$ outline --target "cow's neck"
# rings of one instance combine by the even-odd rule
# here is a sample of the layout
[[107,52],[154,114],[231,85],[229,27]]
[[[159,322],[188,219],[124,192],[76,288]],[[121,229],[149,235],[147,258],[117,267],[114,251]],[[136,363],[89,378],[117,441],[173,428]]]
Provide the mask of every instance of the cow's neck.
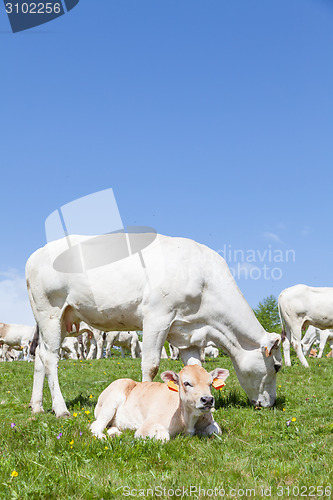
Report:
[[199,416],[194,415],[193,412],[184,405],[180,399],[179,409],[182,422],[183,426],[183,431],[185,435],[189,435],[191,436],[195,434],[195,425],[199,417]]

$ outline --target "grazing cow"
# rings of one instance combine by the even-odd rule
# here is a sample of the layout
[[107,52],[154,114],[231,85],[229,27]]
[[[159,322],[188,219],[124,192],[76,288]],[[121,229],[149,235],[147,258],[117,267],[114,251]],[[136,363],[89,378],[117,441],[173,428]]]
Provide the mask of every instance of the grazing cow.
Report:
[[[230,356],[240,383],[254,406],[270,407],[274,404],[276,397],[276,373],[281,368],[280,335],[266,332],[260,324],[237,286],[225,260],[217,253],[205,246],[188,239],[153,234],[151,243],[144,248],[139,245],[146,233],[111,233],[99,237],[71,236],[50,243],[35,252],[28,260],[26,267],[26,276],[30,302],[39,330],[39,344],[36,353],[35,371],[31,405],[33,413],[42,411],[43,382],[47,371],[53,406],[56,416],[69,415],[59,385],[57,367],[60,345],[67,331],[71,331],[74,323],[78,329],[81,320],[96,328],[106,331],[121,330],[143,330],[142,365],[142,381],[152,381],[158,371],[162,347],[167,339],[181,350],[184,365],[200,358],[200,349],[211,341]],[[133,248],[143,248],[125,258],[115,256],[115,249],[128,247],[129,243]]]
[[317,341],[319,342],[319,352],[317,357],[321,359],[325,346],[328,341],[332,350],[333,348],[333,330],[331,329],[322,330],[311,325],[310,325],[308,329],[301,342],[304,354],[306,356],[308,355],[314,342]]
[[105,338],[105,333],[88,325],[87,323],[81,321],[79,329],[79,333],[82,337],[82,357],[88,360],[95,359],[93,358],[100,359],[103,357],[103,349]]
[[170,354],[171,359],[174,360],[178,360],[179,358],[180,352],[179,354],[179,349],[171,344],[169,344]]
[[113,331],[106,333],[106,348],[105,353],[107,358],[111,356],[111,349],[113,345],[120,347],[122,357],[126,356],[125,355],[125,349],[130,351],[133,359],[141,357],[141,348],[138,336],[135,331]]
[[290,342],[291,342],[301,362],[305,367],[309,367],[308,363],[304,356],[301,343],[302,335],[302,331],[305,331],[309,324],[324,330],[333,328],[333,288],[315,287],[311,287],[301,284],[286,289],[281,292],[278,301],[279,312],[282,325],[282,329],[283,347],[286,366],[291,366],[290,355]]
[[154,438],[166,441],[177,434],[182,433],[191,436],[195,434],[210,435],[215,432],[221,433],[220,428],[211,415],[211,411],[214,405],[214,398],[211,394],[211,387],[214,380],[222,387],[229,374],[228,370],[218,368],[208,373],[203,367],[196,365],[185,366],[178,375],[172,371],[163,372],[160,378],[169,385],[157,382],[137,382],[130,379],[119,379],[111,383],[100,395],[95,410],[96,421],[90,427],[93,434],[99,438],[104,438],[103,430],[107,427],[109,436],[119,435],[126,429],[136,430],[135,437]]
[[209,357],[212,358],[217,358],[219,356],[219,352],[217,348],[212,346],[207,346],[209,347],[205,347],[204,351],[204,355]]
[[2,346],[2,360],[5,361],[7,352],[10,348],[14,348],[23,351],[23,359],[28,361],[28,352],[30,343],[34,335],[37,326],[30,326],[14,324],[8,324],[0,323],[0,346]]
[[63,359],[69,359],[78,360],[79,358],[79,343],[78,338],[74,337],[65,337],[65,338],[62,343],[61,347],[61,351],[60,351],[62,360]]

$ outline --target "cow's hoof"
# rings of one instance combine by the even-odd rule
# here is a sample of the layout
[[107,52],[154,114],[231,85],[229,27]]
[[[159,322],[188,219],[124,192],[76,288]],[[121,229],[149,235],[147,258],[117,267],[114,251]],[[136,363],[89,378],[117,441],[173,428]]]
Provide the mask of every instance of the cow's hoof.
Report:
[[39,405],[35,405],[31,403],[29,405],[31,408],[31,410],[33,414],[44,413],[44,410],[42,406],[38,404]]
[[66,410],[63,410],[59,412],[57,412],[53,409],[54,412],[57,418],[59,418],[63,417],[67,418],[71,417],[71,415],[66,408]]

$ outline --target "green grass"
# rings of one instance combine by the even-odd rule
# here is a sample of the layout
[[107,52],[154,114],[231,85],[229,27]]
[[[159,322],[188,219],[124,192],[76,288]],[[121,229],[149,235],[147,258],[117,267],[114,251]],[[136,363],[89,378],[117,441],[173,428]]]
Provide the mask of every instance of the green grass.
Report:
[[[214,392],[216,403],[215,418],[224,432],[221,437],[204,438],[179,436],[165,444],[150,440],[134,440],[132,431],[125,432],[121,437],[100,441],[92,437],[88,428],[99,393],[114,379],[122,377],[140,378],[140,360],[115,358],[111,359],[78,362],[62,361],[59,365],[60,384],[69,410],[78,416],[67,419],[56,419],[52,413],[49,392],[45,385],[44,414],[32,415],[28,405],[32,387],[33,365],[25,362],[1,363],[0,414],[0,498],[21,499],[86,499],[135,498],[124,494],[130,491],[139,495],[140,490],[159,488],[153,492],[162,498],[182,498],[172,494],[172,490],[187,488],[202,488],[201,494],[192,490],[192,498],[208,498],[209,489],[224,488],[225,497],[242,498],[252,497],[263,498],[261,488],[273,498],[304,498],[319,497],[318,491],[309,487],[333,485],[333,359],[310,359],[311,370],[304,369],[293,357],[293,366],[282,370],[278,375],[278,398],[275,408],[257,410],[252,407],[240,387],[230,361],[225,357],[206,362],[205,368],[209,371],[219,366],[229,369],[231,374],[222,393]],[[162,359],[161,370],[182,368],[180,363]],[[19,474],[15,477],[10,476],[14,470]],[[287,426],[287,420],[296,419]],[[145,491],[146,498],[152,493]]]

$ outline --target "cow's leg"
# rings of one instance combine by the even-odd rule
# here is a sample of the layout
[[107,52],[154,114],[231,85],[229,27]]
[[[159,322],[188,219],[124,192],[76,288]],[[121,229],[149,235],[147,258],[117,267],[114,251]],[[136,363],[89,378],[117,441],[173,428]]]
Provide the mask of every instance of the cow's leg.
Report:
[[206,436],[214,433],[219,434],[223,433],[222,432],[219,426],[215,421],[211,413],[212,412],[209,412],[199,417],[195,425],[195,434]]
[[302,348],[300,338],[299,340],[294,337],[292,340],[292,344],[300,361],[303,366],[308,367],[309,367],[309,365],[304,355]]
[[121,357],[124,358],[125,356],[125,350],[121,345],[120,347]]
[[302,348],[303,350],[304,356],[308,356],[310,351],[311,347],[312,344],[309,342],[310,343],[302,344]]
[[9,349],[9,345],[5,344],[3,344],[2,347],[2,360],[5,361],[6,361],[6,359],[7,353]]
[[135,359],[136,357],[136,344],[137,343],[133,342],[131,344],[131,355],[132,359]]
[[31,398],[29,407],[30,406],[32,410],[32,413],[37,413],[44,412],[42,403],[43,397],[43,388],[45,376],[45,368],[39,354],[39,346],[37,346],[35,353],[34,375],[33,382],[33,389]]
[[323,332],[322,333],[320,337],[319,352],[317,357],[320,358],[321,358],[327,341],[328,339],[328,334],[327,334]]
[[186,365],[196,364],[201,365],[201,348],[197,346],[191,346],[191,347],[184,349],[179,349],[179,352],[182,362]]
[[166,442],[170,440],[170,434],[168,430],[162,425],[153,420],[146,420],[136,431],[134,437],[137,438],[147,438],[154,439]]
[[283,341],[283,346],[284,358],[285,366],[291,366],[290,351],[290,341],[286,336],[285,339]]
[[105,356],[106,358],[110,358],[111,356],[111,352],[112,344],[109,342],[107,342],[105,350]]
[[90,347],[89,352],[86,359],[89,360],[91,360],[95,358],[96,346],[95,344],[91,342],[91,343]]
[[63,397],[60,388],[58,378],[58,369],[59,353],[61,342],[61,338],[53,338],[52,345],[52,350],[42,341],[40,345],[40,350],[39,354],[43,364],[45,368],[45,372],[47,376],[52,400],[52,408],[55,413],[56,417],[66,416],[70,415],[68,411]]
[[[167,338],[172,320],[169,321],[167,327],[160,328],[152,322],[145,321],[143,330],[142,353],[142,381],[152,381],[156,375],[158,371],[160,363],[162,349]],[[157,312],[155,312],[156,316]]]
[[97,341],[97,350],[96,359],[102,359],[103,355],[103,349],[104,341],[102,337]]

